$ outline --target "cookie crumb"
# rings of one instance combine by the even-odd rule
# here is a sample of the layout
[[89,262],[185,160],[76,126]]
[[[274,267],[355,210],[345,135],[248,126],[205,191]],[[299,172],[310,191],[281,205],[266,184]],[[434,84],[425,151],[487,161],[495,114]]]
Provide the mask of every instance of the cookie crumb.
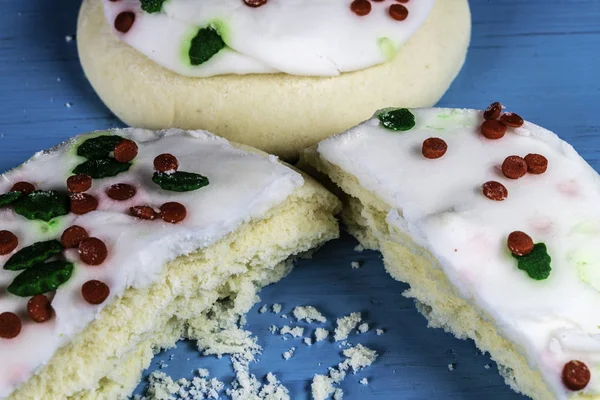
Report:
[[369,329],[369,325],[367,323],[363,323],[358,326],[357,331],[362,334],[362,333],[366,333]]
[[337,326],[334,332],[334,341],[340,341],[348,338],[349,333],[361,322],[361,313],[355,312],[347,316],[337,319]]
[[323,328],[317,328],[315,331],[315,341],[318,342],[325,340],[329,335],[330,332],[327,330]]
[[295,349],[296,351],[295,347],[293,347],[289,350],[287,351],[282,354],[282,357],[286,360],[288,360],[294,355]]
[[299,321],[305,320],[309,323],[316,321],[323,323],[327,322],[327,320],[315,307],[309,306],[299,306],[294,308],[293,313],[294,317]]

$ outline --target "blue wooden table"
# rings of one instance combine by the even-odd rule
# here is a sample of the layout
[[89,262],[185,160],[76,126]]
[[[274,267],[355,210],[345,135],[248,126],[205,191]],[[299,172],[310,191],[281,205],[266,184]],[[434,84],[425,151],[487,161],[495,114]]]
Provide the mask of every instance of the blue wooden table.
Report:
[[[466,66],[439,105],[482,108],[493,101],[500,101],[529,120],[553,130],[571,143],[595,169],[600,170],[600,0],[472,0],[473,38]],[[350,336],[351,343],[363,343],[381,353],[376,363],[358,374],[349,376],[342,385],[346,399],[414,399],[437,398],[498,400],[521,398],[506,387],[489,358],[477,351],[472,342],[457,340],[439,330],[427,329],[425,320],[415,310],[412,302],[400,296],[406,286],[391,279],[384,273],[379,253],[371,252],[356,253],[352,250],[356,243],[347,235],[320,250],[313,259],[300,262],[296,270],[279,284],[266,288],[261,295],[265,304],[281,303],[288,315],[294,306],[310,304],[322,310],[329,319],[327,327],[332,328],[336,317],[360,310],[373,328],[369,333]],[[0,167],[0,171],[16,166],[37,151],[49,147],[80,132],[119,126],[120,122],[104,107],[85,80],[77,60],[75,30],[79,0],[0,0]],[[258,312],[259,304],[248,316],[248,329],[257,335],[265,350],[259,362],[252,366],[252,372],[261,377],[272,370],[289,389],[294,399],[307,399],[309,383],[314,373],[323,373],[342,359],[337,345],[327,341],[307,348],[299,339],[284,340],[267,332],[270,325],[282,326],[287,322],[278,315]],[[233,375],[228,361],[199,356],[190,343],[181,343],[177,349],[158,355],[151,368],[156,369],[162,359],[169,365],[162,370],[175,377],[191,377],[192,368],[208,367],[213,375],[227,382]],[[293,346],[298,350],[290,360],[284,361],[281,354]],[[350,268],[351,261],[365,262],[359,270]],[[376,336],[374,328],[385,328],[385,334]],[[369,378],[369,385],[358,384],[363,377]]]

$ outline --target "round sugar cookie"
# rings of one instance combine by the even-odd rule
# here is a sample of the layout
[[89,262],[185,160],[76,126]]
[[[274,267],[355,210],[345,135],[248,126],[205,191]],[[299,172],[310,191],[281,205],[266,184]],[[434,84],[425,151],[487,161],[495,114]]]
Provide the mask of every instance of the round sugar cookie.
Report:
[[[432,106],[443,95],[463,64],[470,37],[470,13],[467,0],[422,0],[421,4],[431,4],[430,8],[422,6],[411,9],[411,2],[405,3],[411,13],[405,21],[393,21],[398,15],[381,24],[383,16],[392,16],[392,2],[371,2],[373,10],[364,17],[366,30],[355,29],[349,32],[337,32],[335,23],[347,23],[341,16],[331,18],[331,27],[323,27],[315,22],[315,30],[294,26],[292,17],[274,7],[267,9],[273,3],[283,9],[287,6],[274,0],[263,8],[275,16],[281,11],[282,17],[256,34],[256,20],[246,16],[246,10],[230,11],[232,22],[226,27],[218,18],[207,22],[205,31],[189,31],[197,10],[184,8],[195,2],[171,1],[164,3],[162,12],[139,16],[126,8],[139,6],[139,2],[131,0],[108,1],[84,0],[80,11],[77,31],[79,56],[87,78],[109,109],[130,126],[157,129],[172,127],[209,130],[228,139],[256,147],[287,159],[294,159],[300,150],[313,144],[332,134],[343,131],[372,115],[375,110],[390,106],[419,107]],[[185,52],[176,46],[166,46],[175,37],[189,36],[187,51],[202,32],[204,39],[210,41],[214,25],[228,46],[244,49],[244,55],[225,48],[198,68],[178,57]],[[380,51],[362,38],[371,32],[391,30],[392,23],[415,25],[410,29],[398,30],[407,37],[381,38],[377,40]],[[290,30],[289,35],[306,35],[306,42],[290,39],[282,44],[281,29]],[[292,6],[306,4],[307,11],[328,2],[311,2],[291,1]],[[205,12],[217,13],[208,0]],[[387,52],[389,60],[379,60],[380,55]],[[201,9],[206,3],[199,2],[193,7]],[[339,2],[350,8],[351,0]],[[331,37],[321,41],[319,35]]]

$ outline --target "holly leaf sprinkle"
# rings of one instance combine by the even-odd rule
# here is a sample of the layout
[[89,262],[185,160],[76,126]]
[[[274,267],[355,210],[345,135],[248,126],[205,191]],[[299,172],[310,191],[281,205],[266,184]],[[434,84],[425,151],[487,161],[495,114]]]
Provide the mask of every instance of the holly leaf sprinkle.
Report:
[[405,108],[397,108],[395,109],[389,109],[382,112],[377,115],[381,125],[386,128],[391,130],[398,131],[407,131],[411,129],[415,126],[415,117],[413,113],[409,110]]
[[4,207],[9,205],[13,203],[18,199],[20,198],[21,194],[21,192],[15,191],[16,192],[11,192],[4,194],[0,195],[0,207]]
[[14,211],[18,214],[30,220],[42,220],[47,222],[56,217],[68,214],[69,210],[69,201],[67,195],[54,191],[36,191],[22,196],[14,205]]
[[123,140],[122,136],[114,135],[104,135],[88,139],[79,146],[77,150],[77,155],[90,159],[96,160],[99,159],[108,158],[110,152],[114,150],[115,146]]
[[159,12],[162,10],[163,3],[167,2],[165,1],[167,0],[141,0],[141,8],[148,13],[152,13]]
[[77,175],[80,174],[84,174],[88,175],[94,179],[100,179],[108,177],[112,177],[124,172],[128,171],[132,164],[130,163],[121,163],[112,158],[104,158],[100,159],[92,159],[78,165],[72,172]]
[[7,261],[3,268],[7,270],[15,271],[29,268],[36,264],[46,261],[51,257],[60,253],[64,248],[58,240],[48,240],[50,241],[37,242],[18,251]]
[[153,174],[152,181],[160,186],[164,190],[178,192],[184,192],[196,190],[208,185],[209,181],[208,178],[199,174],[179,171],[172,173],[166,173],[156,172]]
[[551,258],[548,253],[546,245],[543,243],[538,243],[534,245],[533,251],[525,256],[517,256],[513,254],[513,257],[517,259],[519,269],[525,271],[532,279],[539,280],[544,280],[550,275],[551,269]]
[[53,262],[37,264],[32,267],[27,269],[17,276],[7,288],[8,292],[17,296],[24,297],[28,297],[56,290],[60,286],[69,280],[72,274],[74,266],[73,264],[65,261],[53,261]]
[[191,45],[189,51],[189,56],[191,65],[200,65],[206,62],[226,46],[226,45],[219,33],[213,27],[209,27],[205,28],[201,28],[196,35],[191,41]]

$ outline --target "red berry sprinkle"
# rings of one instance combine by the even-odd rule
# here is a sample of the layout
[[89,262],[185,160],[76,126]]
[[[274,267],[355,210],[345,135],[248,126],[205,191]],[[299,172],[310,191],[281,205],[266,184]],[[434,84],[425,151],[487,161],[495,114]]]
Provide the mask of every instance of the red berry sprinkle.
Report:
[[503,108],[504,108],[502,104],[498,102],[495,102],[490,104],[486,110],[484,111],[483,116],[485,120],[495,120],[499,118],[501,114]]
[[135,196],[137,190],[132,185],[121,183],[117,184],[113,184],[106,192],[107,196],[114,200],[121,201],[127,200]]
[[177,223],[185,219],[187,212],[185,206],[179,203],[175,202],[169,202],[164,204],[160,208],[160,218],[167,222],[172,223]]
[[89,236],[87,232],[84,228],[80,226],[75,225],[66,229],[62,234],[60,240],[64,248],[78,248],[81,241],[88,238]]
[[519,179],[527,173],[527,164],[525,160],[521,157],[517,156],[508,156],[504,161],[502,165],[502,171],[505,176],[510,179]]
[[502,184],[496,181],[488,181],[483,184],[482,187],[483,194],[488,198],[495,201],[501,201],[505,200],[508,196],[508,191],[506,187]]
[[436,159],[442,157],[446,153],[447,149],[447,145],[445,141],[439,138],[427,138],[423,143],[422,148],[422,152],[423,156],[429,159]]
[[154,159],[154,167],[156,171],[161,172],[166,172],[177,171],[179,166],[178,161],[176,157],[170,154],[161,154]]
[[106,246],[103,241],[97,238],[91,237],[85,239],[81,241],[78,247],[81,261],[89,265],[95,266],[99,265],[103,263],[107,257],[108,251]]
[[71,212],[77,215],[82,215],[88,213],[97,209],[98,205],[98,201],[94,196],[84,193],[75,193],[70,196]]
[[110,293],[109,287],[103,282],[96,280],[91,280],[84,283],[81,288],[82,297],[90,304],[95,305],[101,304],[106,300]]
[[483,136],[489,139],[498,139],[502,138],[505,134],[507,130],[506,126],[500,122],[496,120],[487,120],[483,122],[481,128],[481,132]]
[[590,370],[588,368],[582,361],[572,360],[565,364],[562,374],[562,379],[565,386],[569,389],[573,391],[578,391],[584,389],[588,384],[590,382],[591,376]]
[[17,237],[11,232],[7,230],[0,230],[0,255],[7,255],[17,248],[19,242]]
[[352,12],[359,16],[365,16],[369,14],[371,10],[371,3],[367,0],[354,0],[351,4],[350,9],[351,7]]
[[509,112],[508,112],[501,115],[500,120],[502,123],[509,127],[517,128],[522,126],[524,123],[524,119],[517,114]]
[[119,13],[115,20],[114,25],[116,30],[122,33],[127,33],[131,28],[135,20],[135,14],[129,11],[126,11]]
[[0,338],[9,339],[15,338],[19,335],[22,326],[20,318],[15,314],[11,312],[4,312],[0,314]]
[[533,251],[534,243],[531,237],[525,233],[520,231],[515,231],[508,235],[507,245],[512,254],[519,256],[525,256]]
[[248,6],[254,8],[256,8],[262,6],[267,3],[267,0],[244,0],[244,3]]
[[542,174],[547,170],[548,162],[547,158],[539,154],[532,153],[525,156],[524,159],[527,165],[528,172],[534,174]]
[[67,179],[67,187],[70,192],[75,193],[81,193],[85,192],[91,188],[92,184],[92,180],[91,176],[83,174],[71,176]]
[[33,192],[35,189],[34,185],[28,182],[21,181],[14,184],[10,190],[10,192],[20,192],[24,194],[28,194]]
[[146,220],[154,220],[157,216],[157,214],[152,207],[146,206],[136,206],[130,208],[130,214],[135,217]]
[[29,317],[35,322],[40,323],[44,322],[50,319],[53,314],[53,310],[49,299],[43,294],[38,295],[34,296],[28,301],[27,305],[27,309]]
[[392,4],[389,8],[389,15],[394,19],[398,21],[402,21],[406,19],[407,18],[409,13],[408,9],[404,6],[400,4]]
[[124,163],[132,161],[138,154],[138,146],[134,141],[126,139],[122,139],[115,147],[114,152],[114,158],[118,161]]

